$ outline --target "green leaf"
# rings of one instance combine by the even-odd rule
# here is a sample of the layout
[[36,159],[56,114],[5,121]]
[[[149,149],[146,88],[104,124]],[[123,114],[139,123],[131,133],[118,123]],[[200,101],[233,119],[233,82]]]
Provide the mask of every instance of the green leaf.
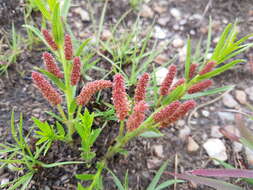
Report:
[[[13,190],[17,189],[20,185],[24,184],[24,185],[30,182],[32,177],[33,177],[33,172],[30,172],[25,175],[19,178],[19,180],[9,188],[6,190]],[[23,190],[23,187],[22,188]]]
[[65,20],[66,18],[68,13],[71,6],[71,0],[64,0],[64,1],[61,11],[61,17],[62,15]]
[[222,92],[228,91],[233,89],[235,87],[232,85],[228,85],[230,86],[226,86],[222,87],[209,90],[202,92],[191,94],[187,94],[182,97],[182,101],[183,100],[198,98],[204,96],[206,96],[216,94]]
[[75,54],[75,56],[80,56],[83,51],[83,50],[87,45],[90,41],[92,39],[87,38],[89,39],[87,39],[84,41],[82,43],[77,50]]
[[168,164],[169,160],[167,160],[160,168],[151,182],[147,188],[147,190],[154,190],[159,181],[162,174],[166,168]]
[[84,188],[79,182],[78,185],[77,190],[87,190],[87,188]]
[[63,43],[64,34],[63,29],[63,24],[61,20],[61,16],[60,7],[59,3],[57,2],[54,9],[52,19],[52,30],[54,38],[54,39],[58,45],[64,44]]
[[80,180],[89,181],[94,179],[94,174],[76,174],[75,177]]
[[141,136],[147,138],[159,138],[165,135],[160,132],[154,131],[148,131],[143,133],[139,136]]
[[84,164],[84,162],[78,161],[67,161],[65,162],[60,162],[49,164],[47,164],[41,163],[42,167],[49,168],[60,166],[65,165],[81,164]]
[[185,64],[185,77],[188,82],[189,79],[189,75],[191,60],[191,41],[189,37],[188,36],[187,47],[186,59]]
[[229,69],[238,63],[243,62],[245,62],[245,60],[244,60],[238,59],[240,60],[235,60],[220,67],[212,71],[200,76],[198,76],[198,79],[201,80],[207,79],[215,76],[220,74],[225,71]]
[[177,183],[181,183],[186,182],[182,180],[170,179],[172,180],[168,180],[159,185],[154,189],[157,190],[161,190],[172,185],[176,184]]
[[168,95],[166,96],[162,102],[162,105],[167,105],[180,97],[181,97],[181,96],[185,90],[185,86],[183,85],[181,85],[179,86]]
[[59,88],[63,91],[65,91],[65,86],[63,82],[61,80],[51,73],[43,69],[37,68],[36,68],[37,70],[44,74],[50,79],[55,83],[53,84],[56,84],[58,88]]
[[65,135],[65,131],[62,125],[58,122],[56,122],[57,131],[59,135],[64,137]]
[[49,12],[47,11],[46,4],[41,0],[34,0],[35,5],[36,5],[42,14],[47,20],[51,20],[51,16]]
[[118,178],[112,171],[108,169],[108,170],[113,177],[113,180],[118,189],[119,190],[126,190],[123,186],[121,182]]

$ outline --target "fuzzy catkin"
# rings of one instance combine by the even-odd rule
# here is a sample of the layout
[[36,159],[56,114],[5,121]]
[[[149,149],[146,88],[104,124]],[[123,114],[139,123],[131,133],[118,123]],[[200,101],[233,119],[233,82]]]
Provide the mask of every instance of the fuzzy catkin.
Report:
[[119,120],[122,121],[128,116],[129,108],[129,104],[125,87],[124,79],[122,75],[120,74],[116,74],[114,77],[113,83],[113,87],[112,96],[113,102],[116,112],[116,114]]
[[146,101],[142,101],[138,102],[134,107],[134,110],[132,114],[129,117],[127,123],[127,129],[128,131],[132,131],[138,128],[144,120],[145,118],[145,111],[149,110],[148,109],[148,105],[144,102]]
[[67,34],[65,35],[64,46],[64,51],[65,59],[68,60],[72,60],[73,56],[73,47],[71,37],[71,36]]
[[48,30],[44,29],[43,28],[42,33],[43,35],[45,40],[47,43],[52,49],[52,50],[57,51],[58,49],[58,47],[53,38],[49,32]]
[[93,95],[100,90],[107,88],[108,88],[112,87],[112,83],[110,81],[106,80],[98,80],[96,81],[90,82],[85,85],[82,89],[80,94],[79,95],[76,99],[77,104],[80,105],[86,105],[90,100]]
[[160,90],[160,95],[163,96],[167,95],[169,93],[169,89],[172,83],[177,71],[177,69],[175,65],[171,65],[168,69],[168,72],[164,80],[161,85]]
[[210,79],[203,81],[196,84],[190,87],[187,92],[190,94],[191,94],[202,91],[205,89],[209,88],[213,83],[212,80],[208,80]]
[[72,86],[77,85],[80,79],[81,63],[81,62],[79,57],[75,57],[73,61],[73,63],[71,75],[71,84]]
[[190,66],[189,73],[189,78],[191,79],[195,76],[197,67],[198,67],[198,65],[194,63],[193,62]]
[[51,105],[55,106],[56,105],[61,104],[62,100],[61,96],[57,91],[57,90],[53,88],[49,82],[44,78],[44,76],[37,72],[32,72],[32,79],[34,83],[41,92],[45,98],[49,101]]
[[54,58],[50,53],[46,52],[44,53],[43,54],[43,58],[45,66],[48,71],[49,72],[53,74],[54,75],[59,78],[63,78],[64,76],[62,72],[61,72],[59,68],[56,64],[56,62]]
[[216,66],[216,62],[212,61],[211,61],[207,63],[199,73],[199,75],[203,75],[211,71],[212,71],[212,69]]
[[141,102],[139,101],[145,100],[146,89],[148,84],[149,78],[150,78],[148,73],[144,73],[140,78],[136,87],[135,92],[134,98],[135,102],[136,103]]

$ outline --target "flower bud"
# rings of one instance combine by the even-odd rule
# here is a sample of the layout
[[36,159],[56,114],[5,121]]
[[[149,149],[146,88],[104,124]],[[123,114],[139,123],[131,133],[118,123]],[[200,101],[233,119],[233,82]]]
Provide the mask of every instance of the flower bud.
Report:
[[43,35],[45,40],[52,49],[52,50],[57,51],[58,47],[54,40],[53,39],[53,38],[49,32],[48,30],[44,29],[43,28],[42,33]]
[[73,56],[73,48],[72,43],[71,36],[67,34],[66,36],[65,34],[64,49],[65,59],[68,60],[72,60]]
[[124,79],[122,75],[121,74],[117,74],[114,76],[113,85],[113,89],[112,96],[113,102],[116,112],[117,116],[120,121],[122,121],[128,116],[129,108],[129,103],[127,97],[124,81]]
[[149,75],[148,73],[144,73],[140,78],[136,87],[135,92],[134,98],[135,102],[136,103],[141,102],[139,101],[145,100],[146,89],[148,84],[149,79]]
[[199,73],[199,75],[203,75],[209,72],[215,67],[216,63],[217,62],[212,61],[210,63],[209,61]]
[[189,78],[191,79],[195,76],[197,67],[198,67],[198,65],[193,63],[193,64],[190,65],[189,74]]
[[168,94],[169,93],[169,89],[172,83],[177,71],[177,69],[175,65],[171,65],[168,69],[168,72],[164,80],[161,85],[160,90],[160,95],[164,96]]
[[75,57],[73,61],[73,63],[71,75],[71,84],[72,86],[77,85],[78,81],[79,83],[80,76],[81,66],[81,62],[79,57]]
[[190,87],[187,92],[190,94],[191,94],[202,91],[205,89],[206,89],[212,85],[214,83],[210,80],[207,80],[200,82]]
[[32,72],[32,79],[33,81],[37,87],[41,92],[45,98],[49,101],[51,105],[55,106],[56,105],[61,104],[62,100],[61,96],[60,95],[51,85],[40,73],[36,72]]
[[63,74],[60,70],[58,66],[57,67],[56,62],[54,58],[50,53],[46,52],[44,53],[43,54],[44,65],[45,64],[47,70],[54,75],[59,78],[63,78]]

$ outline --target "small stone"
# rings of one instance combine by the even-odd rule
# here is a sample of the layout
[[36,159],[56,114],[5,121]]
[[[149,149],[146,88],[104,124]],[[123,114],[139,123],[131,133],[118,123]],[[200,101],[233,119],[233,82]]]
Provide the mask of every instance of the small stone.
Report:
[[166,25],[170,20],[170,18],[168,17],[161,17],[157,20],[158,24],[159,24],[163,26],[167,26]]
[[[226,148],[223,142],[219,139],[215,138],[210,138],[212,139],[208,139],[203,145],[203,146],[210,158],[215,158],[222,161],[226,161],[228,158],[226,152]],[[214,160],[214,164],[216,165],[220,165],[219,164],[218,162]]]
[[167,11],[167,7],[161,5],[157,3],[154,3],[153,10],[154,8],[154,11],[160,14],[161,14]]
[[185,126],[185,121],[183,120],[179,120],[177,123],[178,126],[181,127]]
[[191,132],[191,129],[187,126],[186,126],[182,129],[180,129],[179,133],[179,137],[182,141],[186,141],[188,138]]
[[206,110],[202,110],[201,112],[204,117],[209,117],[210,116],[210,112]]
[[178,24],[174,24],[176,25],[173,25],[173,29],[177,31],[181,28],[180,27]]
[[236,90],[235,92],[235,96],[238,101],[242,104],[247,104],[247,97],[245,92],[241,90]]
[[155,73],[156,79],[157,84],[160,85],[161,85],[161,84],[165,78],[168,72],[168,69],[163,67],[159,67],[156,71]]
[[181,17],[181,13],[177,8],[174,8],[170,9],[170,14],[174,17],[179,20]]
[[212,126],[211,129],[211,137],[218,138],[224,137],[223,136],[222,132],[221,134],[219,130],[220,130],[220,127],[218,126]]
[[196,141],[193,141],[195,140],[191,137],[188,137],[188,140],[187,151],[191,153],[192,152],[196,152],[199,148],[199,146]]
[[168,59],[169,60],[167,56],[163,54],[161,54],[157,56],[154,60],[154,62],[161,65],[166,63],[167,61],[168,63]]
[[101,39],[104,41],[108,40],[112,38],[112,34],[111,31],[107,30],[105,30],[102,32]]
[[148,169],[153,169],[158,168],[161,164],[162,162],[163,161],[157,158],[152,158],[147,160],[147,165]]
[[9,183],[9,179],[8,178],[4,178],[2,179],[1,180],[1,185],[3,185]]
[[182,48],[184,45],[184,41],[179,37],[178,37],[174,39],[172,43],[173,47],[178,48]]
[[219,112],[217,113],[219,117],[223,120],[234,121],[234,114],[229,112]]
[[159,26],[155,26],[154,29],[153,37],[159,39],[164,39],[168,36],[167,35],[166,31]]
[[187,46],[186,45],[182,48],[181,48],[178,50],[179,54],[179,60],[181,63],[185,61],[186,60]]
[[253,166],[253,151],[247,147],[245,147],[245,152],[248,162],[251,167]]
[[249,98],[252,102],[253,100],[253,87],[248,87],[250,88],[246,88],[245,91],[249,96]]
[[228,93],[224,95],[223,98],[223,103],[226,107],[231,108],[235,108],[239,105],[238,104],[234,98],[233,97],[233,96]]
[[80,7],[77,8],[73,11],[76,11],[74,12],[80,15],[82,21],[90,21],[90,17],[87,11]]
[[140,12],[140,16],[141,16],[145,18],[153,18],[154,16],[154,12],[153,11],[148,5],[144,4],[143,5]]
[[164,156],[163,151],[163,146],[161,145],[155,145],[151,148],[154,150],[155,155],[161,158],[165,157]]
[[237,142],[234,141],[233,144],[233,148],[234,152],[238,153],[242,151],[243,147],[243,145],[241,143]]

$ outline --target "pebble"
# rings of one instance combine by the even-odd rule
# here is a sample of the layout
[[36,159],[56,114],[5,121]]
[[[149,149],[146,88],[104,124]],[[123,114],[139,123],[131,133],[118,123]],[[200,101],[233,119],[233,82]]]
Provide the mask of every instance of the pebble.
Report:
[[105,30],[102,32],[101,39],[105,41],[111,39],[113,36],[110,30]]
[[165,30],[159,26],[155,26],[154,29],[153,37],[159,39],[165,39],[167,36],[166,30]]
[[210,112],[206,110],[202,110],[201,113],[204,117],[209,117],[210,116]]
[[246,88],[245,91],[249,96],[249,98],[252,102],[253,100],[253,85],[252,87]]
[[145,18],[153,18],[154,16],[154,12],[153,11],[148,5],[144,4],[143,5],[140,12],[140,16],[141,16]]
[[154,3],[153,10],[158,13],[161,14],[167,11],[167,7],[165,6],[163,6],[157,3]]
[[157,20],[158,24],[160,24],[162,26],[166,26],[166,25],[170,20],[170,18],[166,16],[167,17],[161,17]]
[[253,166],[253,151],[247,147],[245,147],[245,152],[248,162],[251,167]]
[[178,48],[182,48],[184,45],[184,41],[179,37],[178,37],[174,39],[172,43],[173,47]]
[[3,185],[9,183],[9,179],[8,178],[4,178],[2,179],[1,180],[1,185]]
[[162,85],[161,84],[165,78],[168,72],[168,69],[163,67],[159,67],[156,71],[155,73],[156,79],[158,85]]
[[241,152],[243,148],[243,145],[241,143],[237,142],[234,141],[233,144],[233,151],[237,153]]
[[[226,148],[223,142],[219,139],[215,138],[210,138],[212,139],[208,139],[203,145],[203,146],[210,158],[215,158],[221,161],[226,161],[228,158],[226,152]],[[213,160],[213,161],[215,165],[219,165],[219,163],[217,161]]]
[[180,129],[179,133],[179,137],[182,141],[186,141],[188,138],[191,132],[191,129],[187,126],[186,126],[182,129]]
[[220,127],[218,126],[212,126],[211,129],[211,137],[218,138],[224,137],[223,136],[223,134],[219,132],[221,131],[219,131]]
[[178,52],[179,52],[179,60],[180,62],[184,62],[186,59],[187,46],[186,45],[182,48],[180,48]]
[[234,121],[234,114],[230,112],[217,112],[218,116],[223,120]]
[[245,92],[241,90],[236,90],[235,92],[235,96],[239,103],[240,102],[242,104],[247,104],[247,96]]
[[176,8],[171,8],[170,10],[170,14],[174,17],[179,20],[181,17],[181,12]]
[[195,141],[194,140],[192,137],[188,137],[188,140],[187,151],[191,153],[192,152],[196,152],[199,148],[199,146],[197,142]]
[[147,165],[148,169],[153,169],[158,168],[161,164],[162,162],[163,161],[157,158],[152,158],[147,160]]
[[162,158],[164,157],[163,150],[163,146],[161,145],[155,145],[151,148],[153,149],[156,156]]
[[80,15],[82,21],[90,21],[90,17],[87,11],[80,7],[77,8],[73,11],[76,11],[74,12]]
[[231,108],[235,108],[239,105],[238,104],[231,94],[228,93],[224,95],[223,98],[223,103],[226,107]]
[[157,56],[154,60],[154,62],[161,65],[166,63],[167,61],[168,63],[168,59],[169,60],[167,56],[163,54],[161,54]]

